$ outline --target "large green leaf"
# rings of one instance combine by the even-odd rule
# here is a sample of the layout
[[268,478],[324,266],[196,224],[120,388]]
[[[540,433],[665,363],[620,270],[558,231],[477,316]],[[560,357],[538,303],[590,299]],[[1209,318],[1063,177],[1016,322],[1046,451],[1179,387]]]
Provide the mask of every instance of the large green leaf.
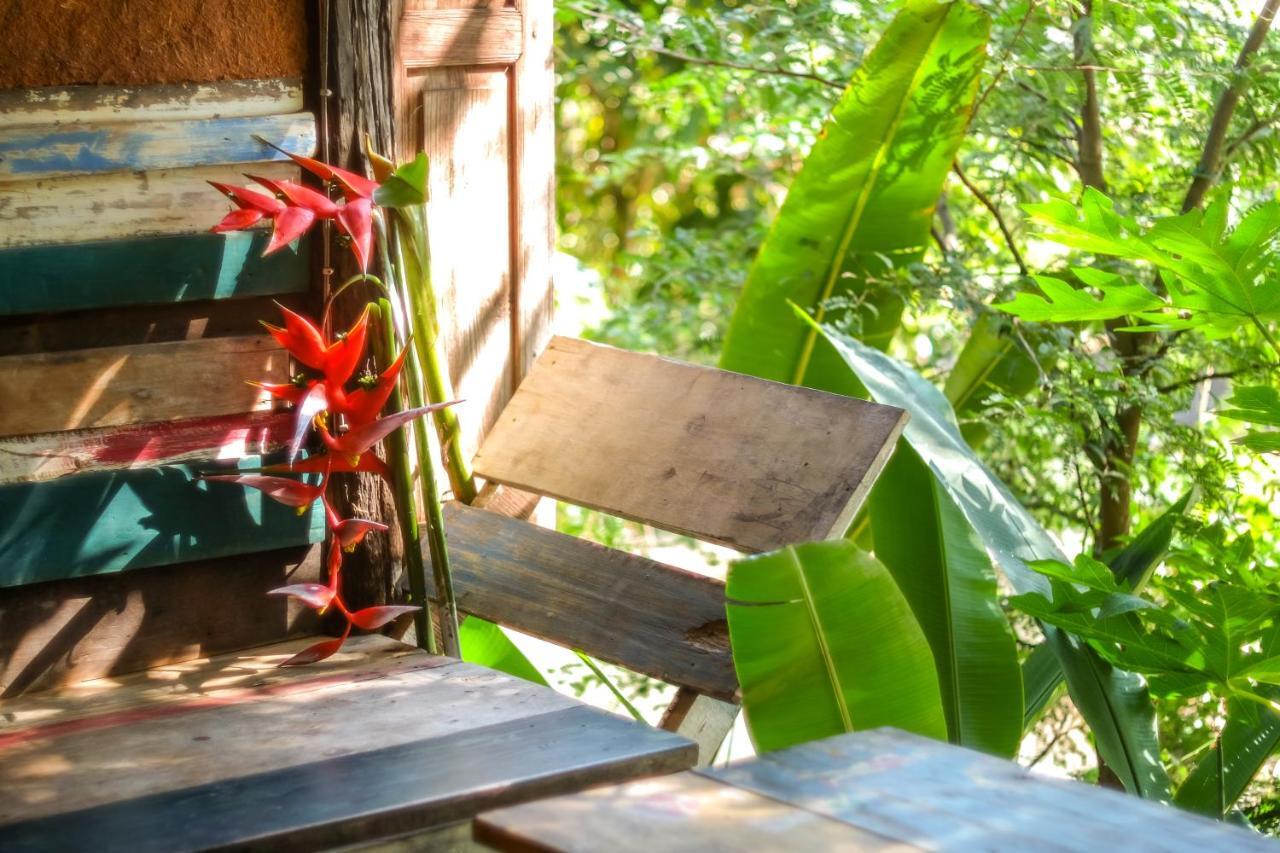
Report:
[[878,479],[868,503],[877,558],[889,569],[924,631],[934,654],[951,742],[999,755],[1015,755],[1022,735],[1022,686],[1015,639],[998,602],[996,577],[988,554],[965,518],[909,443],[902,442]]
[[946,380],[944,393],[957,415],[963,437],[970,446],[979,446],[987,437],[989,430],[981,414],[988,401],[997,394],[1012,398],[1023,397],[1035,387],[1040,374],[1029,348],[1045,336],[1044,330],[1028,329],[1021,331],[1015,329],[1013,319],[995,312],[985,312],[978,316]]
[[761,752],[855,730],[892,726],[942,740],[947,734],[936,670],[927,640],[887,568],[845,539],[800,545],[736,561],[731,565],[726,586],[726,611],[735,666],[741,686],[744,712],[754,743]]
[[[1046,559],[1068,562],[1055,541],[963,441],[949,404],[940,391],[906,365],[850,337],[823,328],[823,334],[849,370],[877,401],[907,409],[911,416],[903,435],[932,471],[942,487],[967,518],[1014,589],[1021,594],[1035,592],[1052,596],[1049,580],[1027,567],[1028,562]],[[1160,762],[1154,711],[1145,682],[1140,676],[1111,667],[1090,646],[1046,625],[1046,641],[1059,657],[1072,697],[1093,732],[1100,754],[1131,792],[1162,801],[1168,798],[1169,785],[1166,772]]]
[[498,625],[475,617],[468,617],[460,623],[459,640],[464,660],[539,684],[548,685],[545,678]]
[[820,317],[832,299],[857,302],[863,337],[884,347],[898,326],[903,301],[895,291],[872,285],[892,268],[918,259],[927,243],[934,207],[965,131],[985,53],[989,22],[984,14],[965,2],[908,1],[860,67],[833,110],[794,182],[750,273],[726,336],[721,363],[726,369],[771,379],[839,391],[826,382],[846,378],[848,374],[825,377],[813,350],[819,339],[792,315],[787,302],[798,303]]
[[[1218,817],[1231,808],[1260,769],[1280,745],[1280,714],[1248,700],[1233,699],[1228,702],[1227,724],[1221,732],[1218,747],[1201,759],[1177,791],[1175,803],[1184,808]],[[1280,699],[1280,690],[1263,688],[1273,700]]]

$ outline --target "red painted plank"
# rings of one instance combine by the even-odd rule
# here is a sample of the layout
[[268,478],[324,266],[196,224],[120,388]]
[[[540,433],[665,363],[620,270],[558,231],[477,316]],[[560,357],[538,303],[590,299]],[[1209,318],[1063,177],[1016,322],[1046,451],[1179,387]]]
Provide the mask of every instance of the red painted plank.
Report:
[[163,463],[174,463],[203,458],[229,460],[266,453],[288,442],[292,416],[290,412],[258,412],[252,413],[147,423],[97,429],[76,430],[0,438],[0,484],[35,482],[53,479],[86,470],[110,470],[148,467]]

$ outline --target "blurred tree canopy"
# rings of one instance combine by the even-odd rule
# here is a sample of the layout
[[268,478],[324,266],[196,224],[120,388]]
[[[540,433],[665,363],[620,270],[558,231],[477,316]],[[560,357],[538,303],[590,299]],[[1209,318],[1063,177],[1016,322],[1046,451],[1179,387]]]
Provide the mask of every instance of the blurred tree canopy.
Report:
[[[1213,414],[1232,383],[1262,383],[1275,367],[1275,353],[1254,335],[1165,334],[1138,371],[1114,345],[1113,330],[1087,324],[1036,325],[991,309],[1032,288],[1029,273],[1072,279],[1073,254],[1043,237],[1022,206],[1058,197],[1078,200],[1087,185],[1104,191],[1124,214],[1144,223],[1180,212],[1191,193],[1207,190],[1205,201],[1227,200],[1234,222],[1259,203],[1280,197],[1280,31],[1257,43],[1239,66],[1264,0],[1093,0],[976,0],[993,19],[992,38],[969,131],[935,211],[931,245],[920,263],[893,271],[892,281],[909,305],[893,352],[942,385],[976,324],[995,323],[1025,356],[1029,393],[990,392],[961,415],[989,465],[1070,549],[1102,553],[1195,487],[1199,502],[1161,576],[1193,584],[1216,578],[1227,552],[1272,569],[1279,561],[1273,531],[1277,502],[1273,456],[1253,454],[1237,443],[1244,426]],[[784,195],[832,104],[901,3],[856,0],[557,0],[560,248],[598,276],[608,315],[586,334],[612,344],[714,364],[738,293]],[[1161,704],[1161,725],[1175,776],[1210,745],[1215,725],[1212,709],[1172,698]],[[1219,169],[1206,174],[1204,156],[1218,102],[1232,90],[1242,93],[1221,138]],[[1107,502],[1115,481],[1123,481],[1122,520]],[[1274,820],[1275,806],[1253,797],[1255,820]],[[1130,436],[1124,413],[1137,410],[1141,424]],[[1135,267],[1113,259],[1111,269],[1132,273]]]

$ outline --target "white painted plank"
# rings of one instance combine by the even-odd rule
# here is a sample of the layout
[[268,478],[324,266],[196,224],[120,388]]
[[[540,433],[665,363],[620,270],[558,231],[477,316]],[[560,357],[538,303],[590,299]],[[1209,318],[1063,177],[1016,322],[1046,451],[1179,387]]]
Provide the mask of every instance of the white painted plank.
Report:
[[262,79],[190,84],[123,87],[81,86],[0,90],[0,127],[35,124],[146,120],[156,121],[259,116],[299,112],[304,107],[301,81],[294,79]]
[[35,180],[0,185],[0,248],[29,245],[69,243],[153,235],[203,232],[217,222],[230,208],[226,199],[207,184],[208,180],[247,185],[241,173],[248,170],[271,179],[299,180],[299,168],[291,163],[266,163],[250,166],[224,165],[139,173],[129,173]]

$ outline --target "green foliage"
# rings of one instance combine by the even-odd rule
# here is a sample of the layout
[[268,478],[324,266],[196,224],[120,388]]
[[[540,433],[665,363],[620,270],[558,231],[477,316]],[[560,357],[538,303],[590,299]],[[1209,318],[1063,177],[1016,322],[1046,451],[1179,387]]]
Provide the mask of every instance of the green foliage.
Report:
[[988,27],[987,17],[965,2],[939,4],[933,0],[912,0],[895,18],[852,79],[810,151],[750,271],[728,331],[721,360],[724,368],[762,377],[839,391],[819,369],[809,372],[817,337],[813,329],[791,315],[787,303],[802,305],[822,317],[833,299],[852,303],[864,338],[884,348],[897,329],[903,305],[900,295],[876,285],[893,267],[919,258],[925,249],[934,205],[964,133],[984,56]]
[[470,617],[461,621],[459,628],[459,640],[464,660],[509,674],[522,679],[547,686],[546,679],[510,639],[499,625],[474,617]]
[[836,734],[888,725],[943,740],[947,734],[936,670],[928,642],[887,568],[848,541],[836,541],[799,545],[733,562],[726,584],[727,620],[747,723],[757,750],[769,751]]
[[375,191],[373,198],[375,203],[382,207],[397,208],[408,208],[423,205],[427,200],[428,157],[421,151],[415,159],[398,166]]
[[1022,734],[1022,684],[1014,636],[998,604],[996,577],[988,554],[952,498],[938,485],[931,472],[908,442],[902,442],[872,491],[869,506],[877,557],[890,571],[926,635],[937,664],[950,739],[959,744],[1009,758],[1016,753]]

